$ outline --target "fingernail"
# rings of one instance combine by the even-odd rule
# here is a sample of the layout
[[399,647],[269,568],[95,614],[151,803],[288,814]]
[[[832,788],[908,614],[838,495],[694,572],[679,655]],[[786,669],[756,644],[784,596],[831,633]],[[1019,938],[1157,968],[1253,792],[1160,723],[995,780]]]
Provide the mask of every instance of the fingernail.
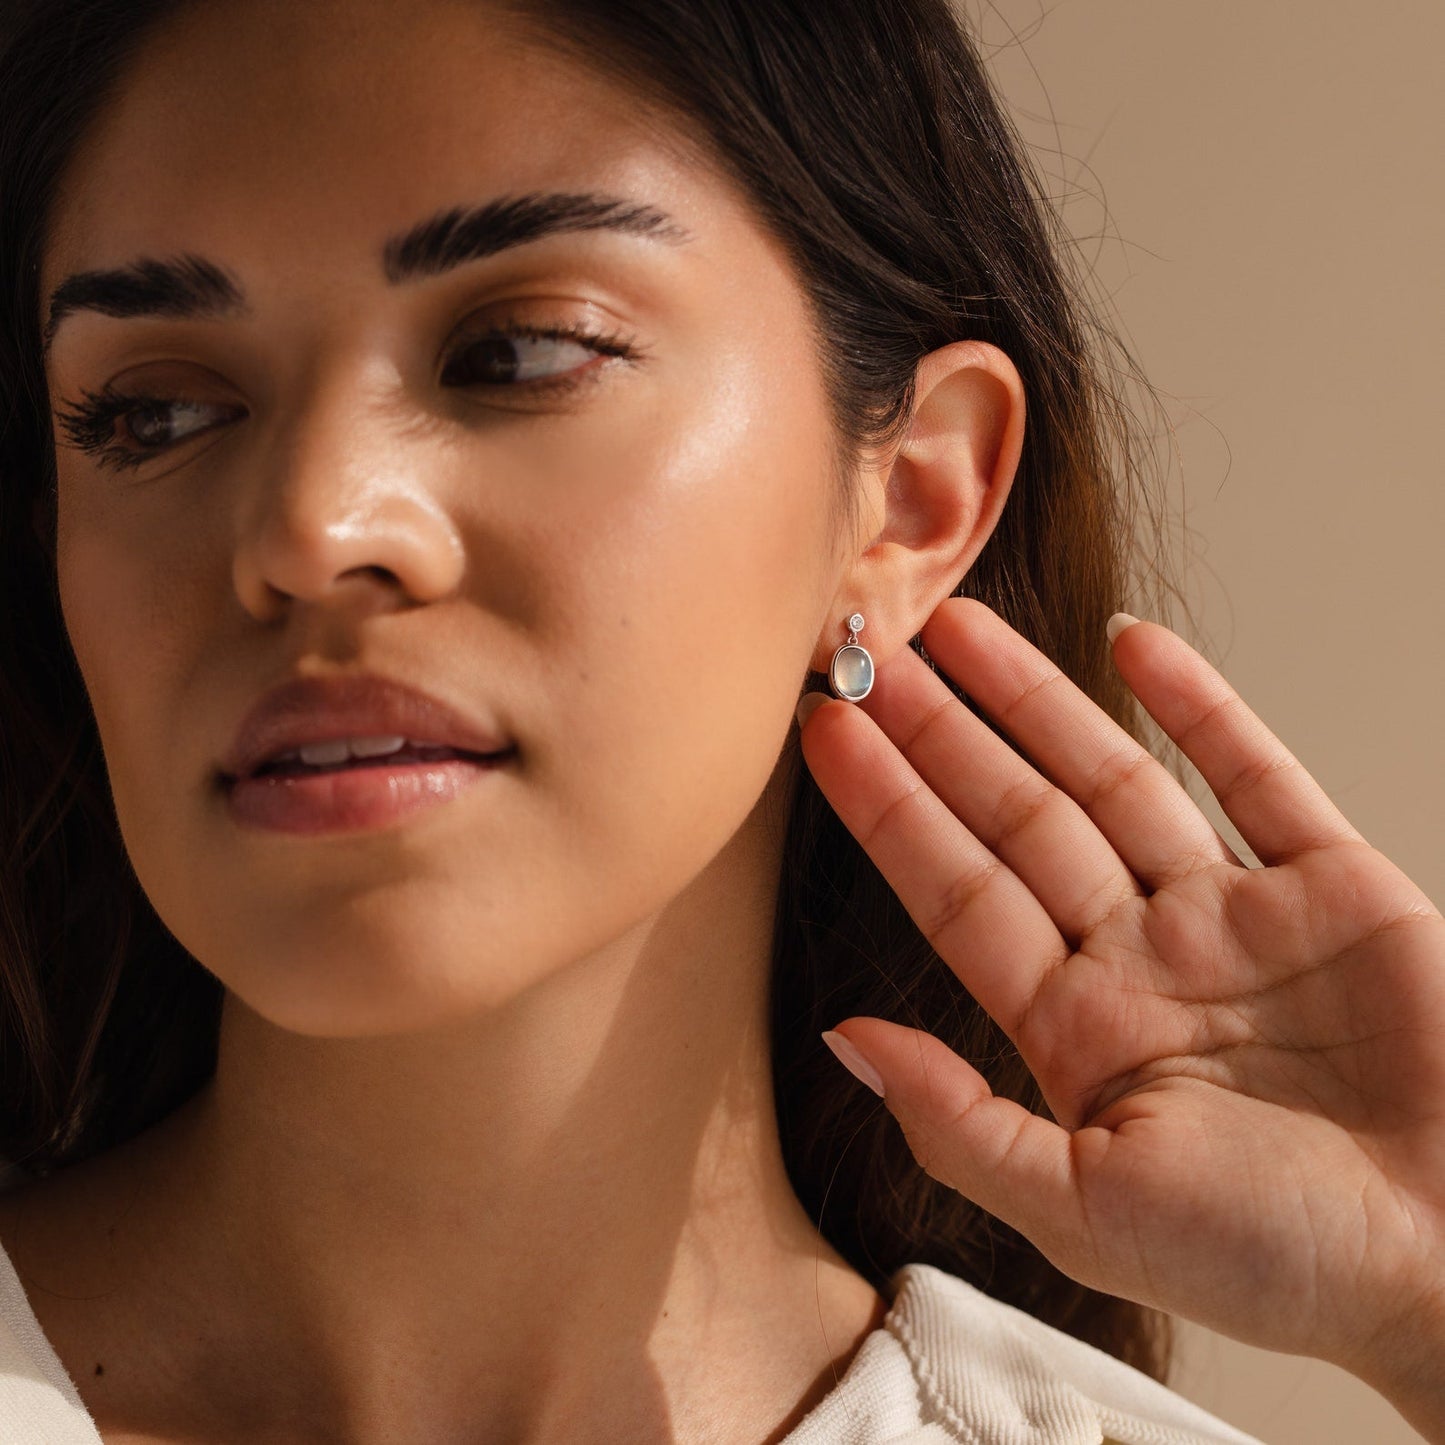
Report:
[[1125,628],[1136,623],[1141,620],[1123,611],[1112,614],[1106,625],[1106,631],[1110,645]]
[[796,711],[798,726],[802,727],[818,706],[830,699],[827,694],[815,691],[806,693],[799,701]]
[[839,1060],[854,1076],[881,1097],[885,1092],[882,1078],[858,1049],[846,1037],[835,1031],[823,1031],[821,1037]]

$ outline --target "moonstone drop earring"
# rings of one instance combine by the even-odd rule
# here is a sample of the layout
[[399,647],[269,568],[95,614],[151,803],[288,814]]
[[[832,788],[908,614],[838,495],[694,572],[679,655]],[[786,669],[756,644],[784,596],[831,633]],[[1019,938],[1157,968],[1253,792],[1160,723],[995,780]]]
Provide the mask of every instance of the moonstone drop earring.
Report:
[[854,613],[847,619],[848,639],[834,654],[829,671],[829,685],[835,696],[841,699],[857,703],[869,694],[874,681],[874,666],[870,653],[857,642],[857,634],[864,628],[865,622],[861,613]]

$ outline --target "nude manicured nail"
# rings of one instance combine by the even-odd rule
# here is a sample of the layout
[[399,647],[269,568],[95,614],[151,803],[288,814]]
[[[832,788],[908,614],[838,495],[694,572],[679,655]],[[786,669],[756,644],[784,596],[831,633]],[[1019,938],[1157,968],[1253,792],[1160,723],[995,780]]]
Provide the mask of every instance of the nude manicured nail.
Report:
[[802,697],[797,705],[796,714],[798,725],[800,729],[818,706],[829,700],[828,694],[817,692],[809,692]]
[[840,1061],[857,1078],[882,1098],[884,1092],[883,1080],[863,1055],[846,1037],[835,1031],[822,1032],[821,1037]]
[[1121,631],[1140,620],[1130,614],[1120,611],[1111,616],[1106,625],[1106,631],[1110,645],[1114,642]]

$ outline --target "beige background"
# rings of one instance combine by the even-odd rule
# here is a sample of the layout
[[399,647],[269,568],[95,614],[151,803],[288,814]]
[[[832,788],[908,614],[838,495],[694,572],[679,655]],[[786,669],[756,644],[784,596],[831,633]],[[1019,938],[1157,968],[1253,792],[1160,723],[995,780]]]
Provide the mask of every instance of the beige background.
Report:
[[[1440,637],[1445,610],[1445,484],[1435,442],[1445,378],[1445,99],[1438,59],[1445,50],[1445,4],[1419,0],[958,0],[974,20],[990,62],[1074,232],[1082,238],[1135,352],[1167,401],[1182,461],[1170,484],[1178,518],[1193,540],[1185,591],[1204,639],[1232,682],[1367,836],[1442,904],[1445,900],[1445,773],[1438,764],[1445,680]],[[1264,1353],[1185,1325],[1175,1388],[1273,1445],[1398,1445],[1419,1441],[1390,1406],[1340,1370],[1312,1361]],[[1197,784],[1209,816],[1243,855],[1240,839]]]
[[[1181,456],[1169,486],[1176,532],[1188,529],[1186,594],[1203,638],[1233,684],[1370,840],[1445,905],[1445,775],[1440,766],[1445,670],[1441,642],[1445,605],[1445,505],[1437,433],[1445,408],[1445,94],[1438,61],[1445,48],[1445,8],[1435,0],[1310,0],[960,0],[1073,233],[1082,238],[1136,356],[1165,398]],[[1396,1445],[1420,1440],[1391,1407],[1341,1370],[1297,1357],[1267,1354],[1186,1325],[1174,1387],[1273,1445]],[[1236,849],[1239,838],[1196,777],[1196,795]]]

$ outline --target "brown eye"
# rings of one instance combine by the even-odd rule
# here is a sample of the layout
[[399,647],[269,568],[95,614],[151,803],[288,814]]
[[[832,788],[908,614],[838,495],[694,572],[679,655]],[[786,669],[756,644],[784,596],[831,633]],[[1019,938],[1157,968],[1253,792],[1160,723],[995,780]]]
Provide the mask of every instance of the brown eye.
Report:
[[134,441],[143,448],[160,449],[176,444],[212,424],[214,420],[212,413],[235,410],[187,401],[155,401],[145,403],[124,414],[125,427]]
[[454,385],[505,385],[555,377],[576,369],[594,359],[596,353],[573,339],[538,336],[504,336],[488,335],[468,343],[449,362],[443,372],[443,383]]
[[245,408],[233,404],[213,403],[128,392],[109,384],[99,392],[84,391],[81,400],[57,410],[58,425],[73,447],[96,457],[105,466],[121,469],[140,467],[147,460],[231,420],[246,416]]
[[598,357],[634,358],[633,344],[617,337],[595,334],[580,326],[542,327],[510,322],[466,335],[441,370],[441,384],[455,386],[530,386],[540,390],[566,390],[579,383]]

